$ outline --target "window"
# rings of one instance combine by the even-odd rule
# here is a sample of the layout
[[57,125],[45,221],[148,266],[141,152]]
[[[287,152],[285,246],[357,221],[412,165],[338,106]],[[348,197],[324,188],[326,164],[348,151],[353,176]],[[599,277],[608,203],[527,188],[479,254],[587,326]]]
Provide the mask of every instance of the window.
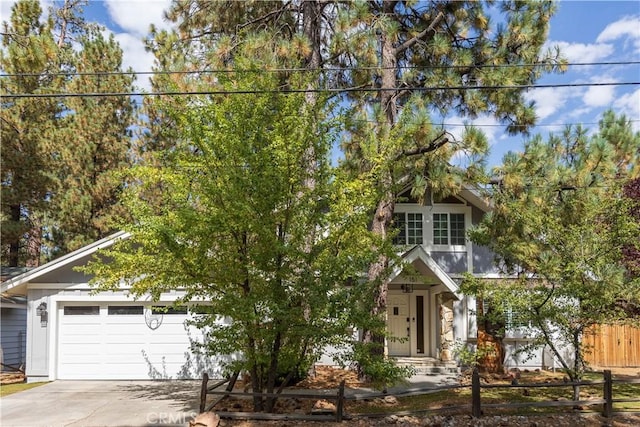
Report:
[[165,314],[169,315],[178,314],[187,314],[187,308],[184,306],[175,307],[173,306],[155,306],[153,307],[152,308],[152,314]]
[[465,226],[465,215],[462,213],[435,213],[433,216],[433,243],[436,245],[466,245]]
[[133,306],[123,305],[121,306],[108,306],[108,315],[143,315],[143,306]]
[[490,302],[484,299],[483,304],[483,315],[487,316],[489,312],[493,311],[493,315],[490,315],[488,319],[494,326],[498,326],[503,330],[501,333],[508,331],[513,331],[519,329],[531,327],[531,323],[522,312],[518,311],[518,309],[505,302],[498,304],[498,310],[495,309],[491,310],[489,306]]
[[397,245],[418,244],[423,244],[423,218],[421,213],[412,213],[398,212],[394,214],[393,226],[398,230],[398,234],[393,238],[393,243]]
[[509,306],[505,305],[505,328],[508,330],[514,330],[514,329],[530,327],[530,322],[526,321],[522,313],[520,313]]
[[64,315],[99,315],[99,306],[65,306],[63,311]]

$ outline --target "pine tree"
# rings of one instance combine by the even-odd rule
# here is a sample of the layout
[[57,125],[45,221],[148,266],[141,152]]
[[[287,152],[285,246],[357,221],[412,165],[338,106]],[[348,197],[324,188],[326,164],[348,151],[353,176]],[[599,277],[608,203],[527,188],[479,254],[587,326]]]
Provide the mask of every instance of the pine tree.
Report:
[[[134,105],[129,97],[75,97],[64,100],[68,113],[62,120],[60,139],[63,144],[60,154],[60,166],[58,170],[60,186],[52,200],[53,220],[53,249],[59,253],[66,253],[105,236],[113,230],[114,219],[126,214],[117,199],[124,183],[120,172],[130,164],[131,133],[129,129],[133,122]],[[75,74],[66,84],[67,91],[74,93],[127,93],[133,90],[133,75],[119,74],[102,75],[90,73],[112,73],[122,71],[122,51],[115,41],[112,35],[107,39],[98,28],[85,26],[80,28],[80,33],[73,34],[81,48],[71,52],[71,63]],[[69,39],[65,43],[71,51]]]
[[3,261],[11,265],[26,265],[33,266],[104,236],[111,230],[112,217],[122,215],[117,196],[123,179],[116,177],[117,170],[130,162],[129,151],[131,139],[128,129],[132,122],[133,105],[128,97],[104,97],[12,98],[10,94],[108,92],[129,92],[132,88],[132,77],[124,75],[91,75],[86,73],[121,72],[122,51],[112,37],[105,39],[97,25],[86,23],[83,18],[84,0],[67,0],[58,8],[52,8],[46,21],[40,23],[42,12],[37,1],[22,0],[14,6],[10,23],[5,23],[1,69],[8,75],[2,77],[3,100],[2,109],[2,161]]
[[[46,215],[50,197],[57,184],[55,165],[60,150],[56,135],[58,118],[62,111],[60,103],[54,99],[19,99],[2,96],[1,105],[2,177],[2,262],[10,266],[39,266],[42,235],[41,228]],[[3,24],[2,50],[0,54],[0,70],[12,76],[0,78],[2,93],[6,95],[63,91],[64,80],[53,73],[59,72],[60,56],[53,35],[53,20],[40,21],[42,11],[37,0],[23,0],[13,6],[10,21]]]
[[[629,120],[610,111],[602,117],[598,133],[592,136],[582,127],[569,127],[560,135],[553,135],[547,142],[538,136],[527,142],[523,153],[509,153],[497,172],[502,179],[491,194],[495,208],[471,234],[472,240],[490,248],[509,272],[516,273],[518,279],[506,280],[494,286],[481,280],[469,280],[466,289],[493,304],[497,314],[504,314],[503,308],[512,308],[519,316],[520,322],[531,325],[526,332],[534,347],[547,345],[573,381],[579,381],[584,371],[584,353],[590,350],[582,346],[582,335],[590,326],[629,319],[631,313],[620,309],[624,304],[640,302],[640,280],[632,275],[624,251],[638,248],[639,224],[632,215],[637,209],[637,200],[624,196],[624,186],[640,175],[640,133],[633,132]],[[569,356],[565,349],[573,350]]]

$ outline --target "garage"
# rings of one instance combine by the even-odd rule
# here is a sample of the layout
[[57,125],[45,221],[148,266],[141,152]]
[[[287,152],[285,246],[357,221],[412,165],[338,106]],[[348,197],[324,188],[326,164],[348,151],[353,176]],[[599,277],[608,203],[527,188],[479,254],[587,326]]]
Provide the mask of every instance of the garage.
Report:
[[170,379],[201,379],[204,371],[212,378],[222,378],[222,366],[240,356],[236,355],[219,355],[208,357],[192,350],[194,344],[203,342],[204,334],[194,327],[187,324],[193,315],[186,307],[174,306],[175,301],[185,297],[184,289],[177,288],[155,296],[145,295],[136,300],[131,297],[131,289],[127,287],[106,291],[98,291],[89,284],[91,278],[78,269],[90,262],[97,251],[109,247],[118,241],[130,237],[125,231],[114,234],[1,283],[2,294],[26,297],[27,305],[26,315],[27,339],[25,361],[27,382],[66,380],[147,380]]
[[202,335],[197,329],[188,326],[186,322],[189,316],[186,309],[164,308],[146,305],[112,302],[114,303],[86,303],[60,304],[58,311],[58,361],[57,378],[62,379],[148,379],[191,378],[201,376],[200,357],[191,351],[192,342],[202,342]]

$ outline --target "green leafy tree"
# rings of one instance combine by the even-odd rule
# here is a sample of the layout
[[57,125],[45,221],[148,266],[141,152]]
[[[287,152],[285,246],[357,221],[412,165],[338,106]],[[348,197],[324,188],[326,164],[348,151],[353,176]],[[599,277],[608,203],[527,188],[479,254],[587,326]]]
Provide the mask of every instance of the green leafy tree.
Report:
[[629,120],[610,111],[602,117],[598,133],[592,136],[582,127],[568,127],[560,136],[551,136],[547,142],[538,136],[527,142],[523,153],[510,153],[505,157],[503,166],[495,170],[501,181],[490,193],[495,208],[471,234],[472,240],[493,250],[505,270],[515,274],[513,279],[498,283],[469,278],[464,291],[478,295],[494,307],[494,313],[504,315],[504,309],[511,310],[518,315],[518,323],[525,326],[534,348],[548,347],[573,381],[580,381],[585,368],[584,355],[589,349],[582,346],[582,336],[589,327],[603,323],[630,320],[621,302],[640,300],[640,281],[627,274],[624,255],[625,248],[638,248],[639,225],[631,216],[639,201],[623,196],[623,186],[640,173],[640,134],[632,132]]
[[[150,294],[157,299],[162,292],[182,288],[186,291],[181,303],[201,303],[200,311],[207,311],[195,323],[207,333],[208,342],[201,350],[214,355],[242,354],[240,360],[228,364],[227,369],[249,371],[254,392],[274,392],[280,381],[284,384],[309,368],[327,345],[342,345],[353,340],[352,326],[366,322],[367,313],[359,302],[370,298],[370,287],[358,277],[372,258],[375,236],[367,228],[366,206],[372,202],[367,180],[347,179],[331,169],[329,152],[337,134],[322,101],[310,106],[303,94],[281,94],[276,90],[281,83],[276,75],[260,72],[263,66],[279,64],[269,55],[273,48],[270,38],[256,37],[249,46],[260,46],[261,55],[252,50],[246,57],[236,57],[233,65],[248,72],[230,70],[218,77],[217,87],[226,91],[261,90],[265,93],[244,96],[222,95],[174,100],[164,110],[181,131],[171,148],[163,152],[163,164],[140,165],[132,170],[125,201],[133,220],[122,225],[132,236],[105,253],[109,263],[91,263],[87,271],[96,275],[94,282],[101,289],[115,289],[125,280],[136,296]],[[274,398],[253,397],[255,410],[273,410]],[[309,170],[305,155],[312,146],[317,158],[314,168]],[[301,76],[292,80],[305,85]],[[229,321],[221,325],[221,317]]]
[[[488,113],[506,124],[510,133],[525,132],[535,121],[534,106],[525,102],[521,88],[496,90],[482,87],[498,85],[511,86],[533,84],[543,72],[561,68],[563,63],[556,51],[542,51],[554,5],[548,1],[508,1],[504,2],[450,1],[427,2],[407,1],[373,1],[215,2],[192,0],[173,3],[166,16],[178,26],[175,32],[153,31],[148,46],[157,56],[159,69],[212,70],[233,60],[235,49],[256,31],[268,30],[278,42],[277,54],[283,57],[302,55],[305,70],[322,70],[316,82],[308,87],[336,89],[352,119],[343,146],[345,170],[357,176],[370,176],[378,201],[371,211],[370,228],[384,241],[391,236],[391,220],[398,188],[411,182],[418,196],[428,186],[441,195],[454,192],[463,181],[476,181],[481,174],[483,157],[488,149],[487,141],[481,133],[470,127],[459,141],[440,126],[433,125],[432,115],[444,116],[454,114],[469,118]],[[381,252],[380,257],[367,268],[369,280],[379,286],[370,309],[375,316],[384,317],[387,297],[387,273],[393,258]],[[216,73],[197,73],[175,78],[183,88],[203,88],[218,77]],[[364,339],[382,357],[382,337],[365,330]],[[452,168],[449,163],[460,157],[467,159],[463,168]],[[279,74],[285,83],[297,72],[281,70]],[[151,134],[160,135],[165,128],[161,126]],[[313,94],[307,93],[309,102],[315,102]]]

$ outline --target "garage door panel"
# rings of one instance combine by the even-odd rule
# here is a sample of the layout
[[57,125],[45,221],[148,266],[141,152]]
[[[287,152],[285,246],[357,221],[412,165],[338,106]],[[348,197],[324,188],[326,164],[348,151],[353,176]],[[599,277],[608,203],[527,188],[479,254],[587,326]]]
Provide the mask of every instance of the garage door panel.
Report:
[[[58,336],[58,379],[153,379],[182,377],[189,361],[194,358],[190,354],[191,340],[201,341],[202,337],[199,331],[185,327],[184,323],[188,316],[184,314],[175,314],[155,315],[161,321],[155,330],[148,326],[144,315],[117,314],[113,311],[109,314],[108,306],[113,304],[101,303],[98,315],[65,315],[61,312]],[[191,372],[194,378],[200,377],[202,372]]]
[[150,344],[149,349],[150,354],[156,354],[167,357],[177,355],[182,356],[190,351],[190,347],[189,343],[181,343],[179,344]]
[[145,334],[126,335],[110,334],[105,336],[104,340],[105,344],[109,345],[110,344],[117,345],[124,344],[122,345],[131,344],[139,344],[143,343],[147,341]]

